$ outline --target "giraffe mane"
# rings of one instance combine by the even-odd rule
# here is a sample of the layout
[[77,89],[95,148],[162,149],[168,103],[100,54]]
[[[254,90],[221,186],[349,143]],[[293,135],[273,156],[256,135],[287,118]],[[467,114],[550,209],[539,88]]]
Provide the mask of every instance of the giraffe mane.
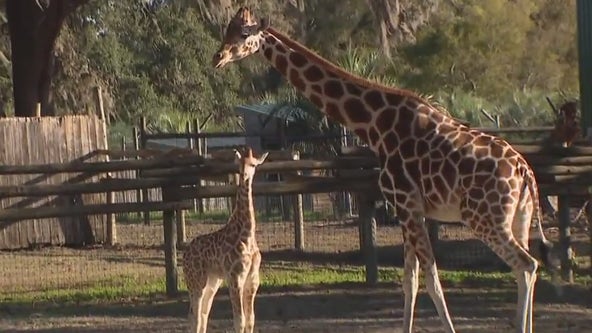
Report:
[[[365,88],[373,89],[377,89],[415,99],[421,103],[439,110],[443,110],[443,107],[434,105],[424,97],[410,90],[387,86],[378,82],[369,80],[360,76],[350,73],[320,56],[315,52],[272,27],[269,27],[264,30],[270,33],[291,48],[300,52],[309,58],[313,62],[337,74],[346,80],[357,84]],[[449,115],[447,111],[444,114]]]
[[423,94],[419,94],[420,98],[428,105],[438,111],[450,117],[452,117],[452,116],[448,110],[432,95]]

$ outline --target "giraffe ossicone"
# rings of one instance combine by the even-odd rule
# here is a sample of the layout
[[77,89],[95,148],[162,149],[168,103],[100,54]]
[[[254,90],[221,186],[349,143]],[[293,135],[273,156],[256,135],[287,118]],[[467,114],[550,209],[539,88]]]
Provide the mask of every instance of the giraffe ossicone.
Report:
[[380,160],[379,186],[386,201],[395,207],[403,231],[405,256],[403,287],[404,297],[403,332],[411,332],[418,285],[418,271],[420,267],[425,271],[426,287],[447,333],[455,331],[449,314],[424,220],[425,216],[443,222],[461,222],[472,229],[474,233],[511,267],[518,283],[517,326],[518,332],[532,332],[532,305],[538,262],[529,252],[530,221],[535,218],[544,263],[548,261],[547,251],[551,244],[545,237],[542,231],[538,189],[533,171],[523,157],[506,141],[470,128],[441,112],[438,108],[416,94],[407,90],[384,86],[349,73],[271,27],[258,22],[248,8],[241,7],[228,25],[220,49],[213,55],[213,66],[219,68],[258,52],[299,91],[329,117],[351,130],[373,150]]
[[255,320],[254,308],[255,298],[260,281],[259,274],[261,256],[255,236],[256,224],[252,191],[252,185],[256,167],[264,162],[269,153],[264,153],[258,158],[254,156],[251,147],[242,154],[235,149],[236,161],[239,167],[239,183],[237,187],[235,206],[231,215],[226,225],[217,231],[204,235],[197,236],[189,243],[183,254],[183,273],[188,290],[190,303],[189,320],[191,333],[206,333],[208,319],[214,297],[222,281],[226,281],[232,305],[235,333],[252,333],[254,328]]

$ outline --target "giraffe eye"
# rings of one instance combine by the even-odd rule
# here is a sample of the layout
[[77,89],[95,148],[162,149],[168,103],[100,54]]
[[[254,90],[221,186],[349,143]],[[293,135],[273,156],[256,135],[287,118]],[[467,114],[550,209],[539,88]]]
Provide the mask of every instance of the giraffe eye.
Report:
[[241,36],[242,39],[247,39],[249,36],[250,35],[246,33],[242,33]]

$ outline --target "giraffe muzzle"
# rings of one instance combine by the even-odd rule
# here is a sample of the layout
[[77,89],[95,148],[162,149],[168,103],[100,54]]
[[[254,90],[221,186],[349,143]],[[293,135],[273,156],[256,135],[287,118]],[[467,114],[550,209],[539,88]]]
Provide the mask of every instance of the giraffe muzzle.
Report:
[[219,52],[215,53],[212,60],[212,64],[214,68],[218,69],[224,67],[227,63],[228,62],[224,56],[224,53],[222,52]]

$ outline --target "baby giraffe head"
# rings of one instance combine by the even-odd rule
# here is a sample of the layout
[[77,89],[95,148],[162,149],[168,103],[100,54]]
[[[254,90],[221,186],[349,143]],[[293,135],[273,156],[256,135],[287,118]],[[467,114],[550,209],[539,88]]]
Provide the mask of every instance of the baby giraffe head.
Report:
[[258,22],[254,17],[249,9],[242,6],[228,24],[220,49],[213,55],[212,63],[215,68],[221,68],[227,64],[232,62],[237,61],[257,52],[261,46],[262,38],[262,31],[268,27],[268,21],[263,19]]
[[235,162],[239,167],[239,179],[240,185],[250,185],[254,176],[256,167],[264,162],[268,155],[267,152],[261,155],[261,157],[257,158],[253,156],[252,148],[247,148],[243,155],[237,150],[235,150]]

